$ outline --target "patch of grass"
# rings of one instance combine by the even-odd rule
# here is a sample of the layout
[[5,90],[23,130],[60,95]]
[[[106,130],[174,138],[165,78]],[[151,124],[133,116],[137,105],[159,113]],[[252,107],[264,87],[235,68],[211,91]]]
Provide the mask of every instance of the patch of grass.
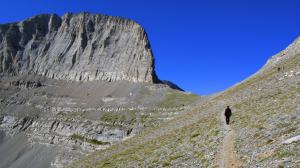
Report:
[[194,155],[198,160],[202,160],[204,157],[204,156],[203,152],[199,151],[201,152],[197,151],[193,153],[195,154]]
[[157,105],[160,107],[170,107],[179,106],[188,105],[194,102],[200,97],[194,94],[190,94],[182,92],[176,91],[172,91],[168,93],[167,93],[165,97],[162,102]]
[[148,121],[150,116],[148,115],[141,115],[140,118],[140,122],[143,123],[147,122]]
[[108,166],[112,163],[110,162],[104,162],[104,164],[103,162],[104,166]]
[[77,134],[73,134],[69,137],[73,140],[77,140],[84,141],[85,139],[85,137],[81,135]]
[[299,129],[298,127],[291,127],[293,128],[289,128],[281,132],[281,135],[284,135],[289,134]]
[[122,123],[130,125],[135,123],[136,119],[136,116],[137,110],[130,110],[130,111],[123,113],[125,114],[121,113],[107,112],[105,112],[101,115],[100,120],[105,122],[112,123]]
[[176,160],[184,156],[182,155],[174,155],[176,156],[172,156],[169,158],[172,162],[172,160]]
[[104,112],[100,118],[100,120],[107,122],[113,122],[117,121],[121,119],[121,116],[119,115],[114,114],[111,112]]
[[273,140],[272,139],[268,139],[266,143],[269,144],[273,143]]
[[86,118],[85,113],[83,112],[59,112],[56,114],[57,118],[59,118],[64,120],[67,119],[75,119],[73,118],[79,119],[81,120]]
[[198,133],[194,133],[196,134],[192,134],[191,137],[192,138],[194,138],[202,134]]
[[278,150],[280,151],[276,151],[276,153],[272,156],[279,159],[292,156],[295,154],[289,151],[283,150]]
[[171,163],[167,161],[165,161],[162,165],[162,167],[170,167],[171,165]]
[[60,112],[55,115],[60,116],[62,117],[66,116],[66,113]]
[[129,113],[134,114],[138,113],[139,112],[141,111],[138,109],[131,109],[130,108]]
[[109,145],[110,143],[111,142],[106,142],[100,141],[96,139],[87,139],[87,142],[95,145]]
[[91,144],[98,145],[109,145],[110,143],[111,142],[106,142],[100,141],[96,139],[90,139],[85,137],[85,136],[77,134],[73,134],[69,137],[73,140],[79,140],[85,142],[87,142]]

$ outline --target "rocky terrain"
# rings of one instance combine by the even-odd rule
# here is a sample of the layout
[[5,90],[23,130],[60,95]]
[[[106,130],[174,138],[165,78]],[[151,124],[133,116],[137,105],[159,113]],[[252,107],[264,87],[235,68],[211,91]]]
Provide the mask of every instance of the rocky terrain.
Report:
[[154,60],[147,36],[143,28],[133,21],[121,18],[86,13],[74,14],[69,13],[61,17],[54,15],[39,15],[17,23],[0,25],[0,138],[0,167],[63,167],[94,151],[100,151],[115,144],[135,136],[146,128],[155,126],[187,111],[201,97],[191,94],[182,92],[178,86],[167,81],[159,81],[155,73]]
[[157,79],[154,69],[154,63],[151,48],[144,29],[139,25],[133,21],[126,19],[101,15],[95,15],[87,13],[76,14],[68,13],[61,17],[51,14],[38,15],[20,22],[0,25],[0,74],[5,75],[11,75],[38,74],[49,78],[76,81],[92,81],[96,80],[115,81],[124,80],[134,82],[155,82]]
[[[300,89],[300,38],[299,38],[283,51],[272,57],[263,68],[249,78],[222,92],[205,98],[185,113],[183,113],[170,120],[153,127],[145,129],[144,131],[132,138],[101,151],[92,154],[73,163],[70,167],[223,167],[293,167],[299,167],[300,163],[300,155],[299,151],[300,137]],[[225,125],[223,113],[226,105],[230,105],[233,111],[233,118],[230,126]]]

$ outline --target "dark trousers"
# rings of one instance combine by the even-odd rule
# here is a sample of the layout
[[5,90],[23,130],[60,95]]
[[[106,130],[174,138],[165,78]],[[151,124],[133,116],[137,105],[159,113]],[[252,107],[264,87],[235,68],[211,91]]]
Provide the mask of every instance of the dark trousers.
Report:
[[230,116],[226,116],[226,124],[229,125],[230,120]]

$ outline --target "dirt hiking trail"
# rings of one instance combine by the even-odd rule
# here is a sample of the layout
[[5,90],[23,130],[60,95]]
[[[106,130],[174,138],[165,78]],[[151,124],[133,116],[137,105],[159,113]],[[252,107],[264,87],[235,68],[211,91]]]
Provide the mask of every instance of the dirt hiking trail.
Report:
[[224,115],[222,112],[221,118],[222,124],[225,131],[225,135],[223,140],[223,144],[221,148],[220,157],[220,168],[236,168],[240,167],[239,164],[239,163],[236,157],[235,144],[235,131],[230,127],[231,126],[226,124]]

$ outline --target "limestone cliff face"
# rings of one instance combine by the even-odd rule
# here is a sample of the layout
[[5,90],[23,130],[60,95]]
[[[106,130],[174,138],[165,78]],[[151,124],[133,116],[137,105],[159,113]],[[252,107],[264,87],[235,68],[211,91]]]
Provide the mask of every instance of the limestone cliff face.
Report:
[[154,69],[154,60],[147,36],[143,28],[134,21],[121,18],[102,15],[85,13],[75,14],[68,13],[61,17],[54,14],[46,14],[33,17],[18,23],[4,24],[0,26],[0,75],[39,74],[50,78],[77,81],[87,81],[100,80],[113,81],[124,80],[132,82],[156,82],[157,78]]

